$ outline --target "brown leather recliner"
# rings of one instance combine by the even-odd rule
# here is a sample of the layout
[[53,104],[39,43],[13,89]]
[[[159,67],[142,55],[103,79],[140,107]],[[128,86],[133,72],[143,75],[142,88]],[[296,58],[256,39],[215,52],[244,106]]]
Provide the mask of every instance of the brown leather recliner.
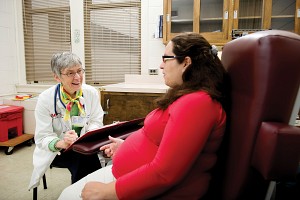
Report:
[[254,33],[229,42],[224,46],[221,60],[228,72],[231,88],[231,104],[227,134],[220,152],[220,159],[215,172],[207,199],[241,200],[254,199],[270,199],[272,192],[272,187],[276,181],[291,180],[296,176],[300,158],[300,128],[293,126],[299,110],[300,102],[300,36],[291,32],[275,30],[268,30]]

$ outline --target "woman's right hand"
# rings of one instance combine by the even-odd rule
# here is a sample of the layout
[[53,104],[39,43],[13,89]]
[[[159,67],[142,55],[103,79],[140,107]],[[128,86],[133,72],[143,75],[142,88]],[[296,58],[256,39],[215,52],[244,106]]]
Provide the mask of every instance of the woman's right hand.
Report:
[[108,157],[113,157],[115,154],[120,145],[124,142],[124,140],[117,138],[116,138],[109,136],[109,141],[110,139],[111,143],[103,146],[101,148],[100,146],[100,151],[103,151],[106,155]]
[[75,142],[78,138],[78,137],[77,133],[73,130],[68,130],[70,131],[65,132],[63,140],[60,140],[60,141],[56,143],[56,148],[65,149],[66,149]]

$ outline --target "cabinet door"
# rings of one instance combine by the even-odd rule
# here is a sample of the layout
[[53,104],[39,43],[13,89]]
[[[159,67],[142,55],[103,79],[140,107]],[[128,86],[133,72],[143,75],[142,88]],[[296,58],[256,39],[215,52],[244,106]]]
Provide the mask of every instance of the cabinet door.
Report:
[[269,14],[270,20],[269,18],[270,22],[269,28],[272,29],[276,29],[289,31],[294,32],[300,34],[300,22],[299,24],[300,18],[300,0],[272,0],[272,5],[271,3],[272,10],[270,16]]
[[262,29],[266,29],[267,24],[264,24],[266,18],[267,12],[267,11],[263,9],[270,9],[270,7],[266,7],[268,0],[236,0],[234,1],[233,20],[233,28],[235,29],[258,30]]
[[183,32],[191,32],[195,31],[193,26],[194,20],[194,0],[164,0],[164,14],[163,25],[164,29],[163,33],[164,43],[166,43],[177,34]]
[[197,21],[196,27],[195,27],[197,32],[198,32],[206,38],[210,43],[217,44],[222,44],[228,42],[228,38],[229,16],[229,5],[228,1],[220,0],[196,0],[195,3],[195,9],[198,9],[194,12],[200,14],[195,16],[195,20]]
[[165,44],[172,38],[176,35],[182,32],[195,32],[200,33],[211,43],[219,45],[219,43],[223,44],[228,42],[229,12],[229,0],[164,0],[164,12],[163,27],[164,25],[163,34],[163,41]]
[[300,0],[234,0],[233,23],[233,29],[237,29],[246,30],[250,32],[254,32],[258,30],[270,29],[279,30],[284,30],[294,32],[300,34]]
[[124,109],[126,106],[126,99],[124,93],[110,92],[105,92],[101,91],[101,104],[105,114],[104,116],[104,120],[103,121],[105,125],[112,123],[115,121],[123,121],[124,118],[126,118],[126,110]]
[[101,91],[101,104],[105,112],[104,121],[105,125],[112,123],[115,121],[125,121],[134,119],[144,117],[151,111],[155,108],[154,100],[162,94],[155,93],[141,93],[113,92],[109,92]]

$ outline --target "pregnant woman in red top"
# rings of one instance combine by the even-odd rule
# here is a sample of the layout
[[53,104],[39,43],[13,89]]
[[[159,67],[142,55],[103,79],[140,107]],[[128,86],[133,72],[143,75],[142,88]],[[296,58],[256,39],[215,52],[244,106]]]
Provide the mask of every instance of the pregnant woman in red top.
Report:
[[60,199],[160,199],[199,199],[204,195],[208,188],[211,176],[209,170],[215,165],[217,158],[216,154],[223,137],[226,121],[226,115],[223,104],[225,99],[224,80],[226,72],[217,55],[217,50],[208,43],[201,35],[194,33],[184,33],[173,38],[168,44],[162,57],[161,69],[166,83],[170,88],[164,96],[157,100],[157,108],[147,115],[143,127],[129,136],[125,141],[110,137],[111,143],[100,148],[111,158],[113,164],[98,170],[65,189],[61,195]]

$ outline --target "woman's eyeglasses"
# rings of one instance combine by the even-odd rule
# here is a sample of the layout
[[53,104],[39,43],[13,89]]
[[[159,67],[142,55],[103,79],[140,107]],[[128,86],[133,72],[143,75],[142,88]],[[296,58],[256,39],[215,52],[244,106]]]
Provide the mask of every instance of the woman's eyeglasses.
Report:
[[82,68],[81,68],[76,71],[78,72],[71,72],[73,71],[68,72],[65,74],[60,73],[62,74],[60,75],[65,75],[69,77],[75,77],[76,74],[80,75],[80,76],[84,74],[85,72],[86,71]]
[[170,60],[175,59],[183,56],[170,56],[164,55],[162,56],[162,60],[165,64],[167,60]]

